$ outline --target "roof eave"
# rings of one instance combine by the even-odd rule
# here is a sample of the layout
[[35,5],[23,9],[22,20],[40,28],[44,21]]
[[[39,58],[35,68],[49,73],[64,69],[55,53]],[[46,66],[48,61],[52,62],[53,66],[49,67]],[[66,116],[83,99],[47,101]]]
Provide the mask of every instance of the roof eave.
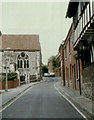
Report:
[[78,6],[78,2],[73,2],[70,0],[70,2],[69,2],[66,14],[65,18],[66,16],[66,18],[69,17],[69,18],[73,17],[76,11]]

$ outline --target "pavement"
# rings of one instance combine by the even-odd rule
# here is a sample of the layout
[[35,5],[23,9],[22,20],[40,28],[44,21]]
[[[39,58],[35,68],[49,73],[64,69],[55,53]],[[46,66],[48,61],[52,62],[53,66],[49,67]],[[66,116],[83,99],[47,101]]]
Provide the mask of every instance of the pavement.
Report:
[[58,88],[58,89],[65,97],[66,95],[66,99],[67,98],[81,111],[89,117],[93,119],[94,119],[94,113],[92,112],[94,108],[92,107],[93,105],[92,99],[91,101],[90,99],[85,97],[82,93],[82,95],[80,95],[78,90],[74,90],[69,88],[65,86],[62,86],[61,82],[61,78],[59,77],[58,79],[60,80],[55,84],[56,88]]

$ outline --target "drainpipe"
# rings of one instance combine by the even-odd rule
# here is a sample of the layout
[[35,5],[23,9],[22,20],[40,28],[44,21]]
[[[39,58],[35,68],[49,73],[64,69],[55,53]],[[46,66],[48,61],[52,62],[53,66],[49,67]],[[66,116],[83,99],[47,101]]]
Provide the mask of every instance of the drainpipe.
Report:
[[80,70],[80,57],[78,60],[78,67],[79,73],[78,71],[79,81],[79,90],[81,96],[81,83]]

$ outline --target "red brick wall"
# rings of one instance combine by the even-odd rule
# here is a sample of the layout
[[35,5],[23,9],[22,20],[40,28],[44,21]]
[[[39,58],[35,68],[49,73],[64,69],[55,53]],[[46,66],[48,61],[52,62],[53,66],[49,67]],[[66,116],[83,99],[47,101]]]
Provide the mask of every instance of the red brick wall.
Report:
[[2,82],[0,80],[0,91],[2,88]]
[[52,64],[52,60],[51,59],[48,63],[48,70],[49,74],[50,72],[54,72]]
[[76,76],[77,72],[76,61],[75,55],[78,53],[75,51],[74,52],[73,43],[74,35],[73,30],[73,26],[71,26],[71,27],[66,38],[64,45],[65,46],[64,49],[64,53],[65,57],[64,55],[65,70],[65,82],[66,86],[67,86],[73,89],[76,89],[77,86],[74,84],[76,84],[75,80],[76,81],[77,74]]
[[61,75],[61,68],[59,67],[55,69],[55,76],[59,77],[58,76],[60,77]]
[[[14,80],[16,81],[8,81],[8,89],[13,88],[17,88],[15,87],[19,86],[19,80]],[[1,82],[0,80],[0,89],[5,89],[5,81]]]

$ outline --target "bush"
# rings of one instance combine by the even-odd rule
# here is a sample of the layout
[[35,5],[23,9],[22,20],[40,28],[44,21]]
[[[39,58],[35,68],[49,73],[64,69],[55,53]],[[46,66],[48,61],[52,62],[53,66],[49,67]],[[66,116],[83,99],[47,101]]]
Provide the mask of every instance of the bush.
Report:
[[[12,80],[13,81],[17,79],[17,73],[8,73],[8,81]],[[6,81],[6,74],[4,74],[6,73],[2,74],[1,81]]]
[[44,75],[44,73],[48,73],[48,69],[47,65],[43,65],[42,68],[42,75]]
[[54,56],[53,55],[52,62],[53,70],[54,70],[59,67],[60,67],[60,63],[58,62]]
[[13,80],[17,79],[17,73],[8,73],[8,80]]

